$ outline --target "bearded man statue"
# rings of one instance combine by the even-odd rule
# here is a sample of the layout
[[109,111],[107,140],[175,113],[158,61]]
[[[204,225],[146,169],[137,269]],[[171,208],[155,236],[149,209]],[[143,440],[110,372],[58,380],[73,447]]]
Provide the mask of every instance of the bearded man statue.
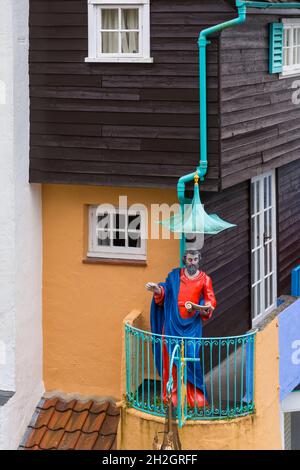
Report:
[[[174,341],[169,341],[168,336],[184,338],[184,355],[186,359],[187,375],[187,406],[200,408],[209,405],[202,369],[201,358],[201,342],[203,322],[207,321],[211,317],[216,306],[216,300],[211,279],[200,267],[201,255],[200,250],[186,250],[183,260],[184,267],[175,269],[170,272],[165,282],[157,284],[152,282],[146,283],[146,289],[154,293],[151,308],[151,329],[153,334],[162,335],[162,344],[154,342],[153,349],[156,367],[163,383],[163,401],[167,403],[167,385],[169,378],[169,361],[175,346]],[[175,361],[172,370],[173,381],[172,400],[175,407],[178,403],[177,390],[177,366]]]

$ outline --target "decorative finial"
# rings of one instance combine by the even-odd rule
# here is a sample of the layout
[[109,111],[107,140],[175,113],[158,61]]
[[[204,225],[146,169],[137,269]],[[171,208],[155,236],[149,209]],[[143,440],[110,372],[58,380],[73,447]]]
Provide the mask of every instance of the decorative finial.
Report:
[[199,184],[199,180],[200,178],[197,172],[194,177],[194,184],[197,185]]

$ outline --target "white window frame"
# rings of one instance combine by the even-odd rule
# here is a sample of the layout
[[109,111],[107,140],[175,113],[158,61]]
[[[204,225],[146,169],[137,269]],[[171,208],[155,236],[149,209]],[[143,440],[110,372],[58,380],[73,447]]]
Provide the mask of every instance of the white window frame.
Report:
[[[106,62],[129,63],[151,63],[154,61],[150,56],[150,0],[88,0],[88,57],[84,60],[87,62]],[[102,7],[107,8],[120,8],[124,7],[129,8],[139,8],[139,28],[140,32],[139,37],[139,53],[130,54],[124,53],[101,53],[100,36],[101,38],[100,27],[100,11]]]
[[[275,170],[257,176],[251,180],[251,192],[255,189],[253,197],[256,197],[257,188],[259,188],[259,207],[255,204],[254,212],[251,211],[251,304],[252,327],[256,327],[270,312],[276,308],[277,296],[277,244],[276,221],[276,177]],[[271,205],[265,207],[264,202],[264,179],[271,176],[273,190],[271,194]],[[273,296],[272,301],[268,307],[265,306],[265,279],[269,278],[272,275],[272,286]],[[265,239],[264,235],[265,213],[267,219],[271,224],[272,230],[271,239]],[[272,270],[270,270],[270,259],[268,249],[266,254],[267,262],[265,266],[265,252],[264,247],[272,243]],[[260,284],[260,302],[259,309],[257,309],[258,287]],[[254,247],[252,244],[252,229],[256,240]],[[271,291],[268,282],[267,295],[271,298]],[[260,268],[260,272],[257,271],[258,263]],[[272,217],[270,217],[270,209],[272,209]]]
[[[299,64],[295,64],[287,66],[284,62],[285,56],[285,36],[288,29],[292,31],[291,37],[292,41],[292,45],[289,51],[290,58],[290,62],[293,62],[294,35],[293,33],[295,28],[300,29],[300,18],[293,18],[289,19],[282,19],[284,29],[283,56],[283,69],[281,74],[281,77],[291,76],[295,76],[300,75],[300,52],[299,55]],[[298,46],[300,48],[300,42]]]
[[[106,208],[105,206],[97,206],[93,205],[89,207],[89,221],[88,228],[89,232],[88,241],[88,248],[87,257],[96,258],[138,260],[146,260],[146,249],[147,227],[146,212],[143,208],[129,209],[116,208],[112,209],[110,205]],[[141,215],[140,230],[136,231],[133,229],[129,230],[132,232],[139,232],[141,235],[141,246],[137,248],[128,246],[128,237],[125,237],[125,247],[103,246],[99,246],[97,242],[97,221],[98,209],[100,207],[102,212],[108,212],[110,221],[108,230],[110,234],[110,238],[112,239],[112,233],[117,230],[117,229],[112,226],[113,215],[118,214],[125,215],[125,233],[128,234],[128,216],[132,215],[136,215],[137,211]]]

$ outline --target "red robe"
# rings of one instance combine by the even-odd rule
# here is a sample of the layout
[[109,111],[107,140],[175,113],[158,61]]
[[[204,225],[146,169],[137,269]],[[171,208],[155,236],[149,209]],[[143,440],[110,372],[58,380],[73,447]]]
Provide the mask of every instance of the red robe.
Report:
[[[195,315],[195,311],[189,313],[185,307],[185,303],[188,301],[198,304],[200,298],[203,296],[205,305],[210,302],[214,309],[216,306],[216,300],[213,289],[211,278],[201,271],[195,278],[189,279],[185,274],[185,269],[183,268],[180,273],[180,286],[178,298],[178,302],[179,312],[182,318],[189,318]],[[194,385],[187,381],[187,397],[188,405],[192,407],[200,407],[207,406],[208,404],[202,391],[197,388],[195,389]],[[164,341],[163,348],[163,398],[165,403],[167,398],[166,387],[169,377],[169,358],[167,348]],[[174,406],[177,406],[177,367],[173,365],[172,373],[173,379],[172,399]],[[162,290],[161,294],[154,294],[155,303],[162,305],[164,301],[165,292],[162,286]],[[201,317],[203,322],[211,317],[213,311],[210,311],[209,317]]]

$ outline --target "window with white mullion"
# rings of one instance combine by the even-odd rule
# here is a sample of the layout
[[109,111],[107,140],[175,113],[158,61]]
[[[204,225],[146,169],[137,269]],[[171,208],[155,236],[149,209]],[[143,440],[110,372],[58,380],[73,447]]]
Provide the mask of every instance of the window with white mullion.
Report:
[[110,208],[106,209],[100,206],[99,208],[91,206],[89,210],[89,243],[88,256],[92,257],[134,259],[146,259],[146,220],[143,211],[145,209],[127,210]]
[[251,185],[251,230],[252,234],[251,241],[251,263],[252,311],[252,317],[254,325],[267,314],[270,310],[274,308],[276,299],[276,242],[275,197],[275,178],[274,171],[253,179]]
[[300,72],[300,19],[283,19],[284,30],[283,53],[283,75],[295,74]]
[[89,55],[86,59],[87,62],[152,62],[150,55],[150,15],[149,0],[132,0],[127,3],[125,0],[119,0],[119,3],[112,0],[89,0],[88,16],[89,38]]

